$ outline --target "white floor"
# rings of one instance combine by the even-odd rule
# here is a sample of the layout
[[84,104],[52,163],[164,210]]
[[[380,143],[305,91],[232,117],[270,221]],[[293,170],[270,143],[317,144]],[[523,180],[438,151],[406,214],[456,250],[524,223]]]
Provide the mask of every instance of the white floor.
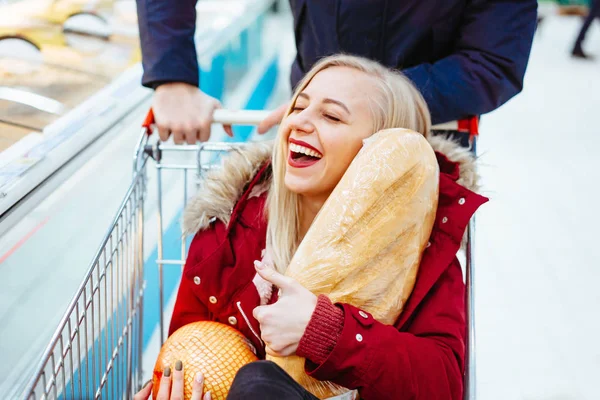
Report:
[[[588,62],[570,59],[569,52],[581,23],[579,19],[552,17],[543,24],[537,35],[522,94],[482,120],[479,151],[485,192],[492,200],[477,213],[476,277],[478,398],[485,400],[591,400],[600,398],[600,258],[598,254],[598,203],[600,175],[600,61]],[[595,23],[590,30],[586,46],[589,52],[600,57],[600,24]]]
[[[600,173],[593,155],[600,146],[600,61],[588,62],[572,60],[567,54],[580,24],[579,19],[552,17],[546,21],[537,35],[523,93],[482,121],[479,149],[485,194],[493,200],[477,213],[476,255],[477,357],[478,398],[484,400],[593,400],[600,398],[600,259],[595,248],[600,220],[595,209]],[[0,265],[0,352],[3,362],[0,372],[0,394],[12,387],[10,371],[31,359],[26,350],[38,347],[48,338],[76,287],[129,181],[130,154],[136,134],[115,134],[108,145],[70,181],[70,187],[56,194],[0,241],[0,257],[40,223],[46,224]],[[596,23],[590,31],[586,48],[600,58],[600,24]],[[94,173],[109,152],[115,164],[99,173]],[[134,116],[119,129],[130,133],[142,116]],[[85,225],[77,222],[83,213]]]

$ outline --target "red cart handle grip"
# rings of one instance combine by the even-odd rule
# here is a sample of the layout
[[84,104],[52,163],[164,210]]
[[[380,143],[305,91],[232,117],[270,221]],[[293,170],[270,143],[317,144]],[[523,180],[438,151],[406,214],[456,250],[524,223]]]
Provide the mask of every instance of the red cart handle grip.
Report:
[[153,131],[152,126],[155,122],[154,116],[152,107],[150,108],[146,116],[142,125],[142,126],[145,130],[145,133],[149,136],[151,135]]
[[469,135],[471,136],[478,136],[479,132],[478,127],[478,121],[479,121],[478,117],[471,117],[467,119],[458,120],[458,131],[471,134]]

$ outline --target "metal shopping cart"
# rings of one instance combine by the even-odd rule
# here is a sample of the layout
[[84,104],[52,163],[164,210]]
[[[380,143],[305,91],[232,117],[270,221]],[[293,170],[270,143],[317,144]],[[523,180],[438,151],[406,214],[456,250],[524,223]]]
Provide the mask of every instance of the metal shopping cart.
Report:
[[[177,180],[169,179],[169,194],[174,184],[183,187],[183,206],[196,183],[190,176],[201,178],[205,171],[217,167],[218,156],[245,145],[240,143],[223,143],[209,142],[191,146],[160,143],[151,137],[154,119],[151,109],[143,124],[142,132],[134,152],[132,182],[82,282],[45,351],[24,394],[25,399],[104,399],[131,398],[141,385],[142,373],[143,302],[145,293],[144,268],[144,231],[149,228],[144,224],[144,209],[148,186],[148,159],[153,158],[156,167],[157,213],[158,230],[157,237],[157,253],[159,308],[159,331],[160,343],[164,342],[164,295],[163,266],[183,267],[186,257],[186,241],[182,237],[178,258],[164,259],[163,233],[165,184],[163,174],[173,171],[181,175]],[[465,379],[465,399],[475,399],[475,351],[473,289],[473,244],[474,220],[469,224],[465,266],[468,327],[468,355]],[[214,117],[215,123],[242,125],[256,125],[266,116],[264,111],[238,111],[216,110]],[[468,135],[474,150],[477,133],[477,119],[473,119],[435,126],[434,129],[453,131]]]

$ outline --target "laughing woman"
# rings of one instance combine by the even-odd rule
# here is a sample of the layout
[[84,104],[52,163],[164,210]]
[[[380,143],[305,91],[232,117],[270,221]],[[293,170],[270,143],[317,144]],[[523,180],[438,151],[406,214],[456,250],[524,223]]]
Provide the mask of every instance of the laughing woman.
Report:
[[[472,191],[476,188],[474,161],[469,151],[443,138],[429,136],[430,117],[424,100],[407,78],[372,61],[350,56],[331,56],[318,63],[298,86],[277,136],[275,147],[259,144],[229,156],[221,169],[208,176],[203,183],[200,196],[191,202],[184,215],[185,230],[194,234],[171,321],[170,333],[191,322],[213,320],[234,326],[252,342],[259,356],[297,356],[305,358],[304,369],[310,377],[349,389],[364,399],[460,399],[463,392],[466,324],[464,310],[465,289],[457,256],[469,218],[486,199]],[[435,171],[436,196],[428,231],[418,255],[418,273],[407,301],[390,292],[389,303],[402,303],[402,312],[398,318],[383,323],[360,304],[338,301],[323,293],[317,295],[295,279],[284,275],[315,218],[346,172],[368,138],[376,132],[392,128],[405,128],[421,134],[430,143],[422,151],[431,153]],[[277,364],[270,361],[258,361],[242,368],[235,377],[228,399],[317,399]],[[254,261],[263,259],[265,248],[269,249],[263,263]],[[271,291],[270,283],[279,289]]]

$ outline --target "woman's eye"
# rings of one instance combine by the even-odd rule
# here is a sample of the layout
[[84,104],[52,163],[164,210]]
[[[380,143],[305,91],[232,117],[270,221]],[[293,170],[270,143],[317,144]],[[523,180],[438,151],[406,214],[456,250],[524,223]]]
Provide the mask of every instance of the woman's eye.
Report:
[[330,120],[336,122],[340,122],[340,119],[334,116],[327,114],[325,114],[325,117]]

